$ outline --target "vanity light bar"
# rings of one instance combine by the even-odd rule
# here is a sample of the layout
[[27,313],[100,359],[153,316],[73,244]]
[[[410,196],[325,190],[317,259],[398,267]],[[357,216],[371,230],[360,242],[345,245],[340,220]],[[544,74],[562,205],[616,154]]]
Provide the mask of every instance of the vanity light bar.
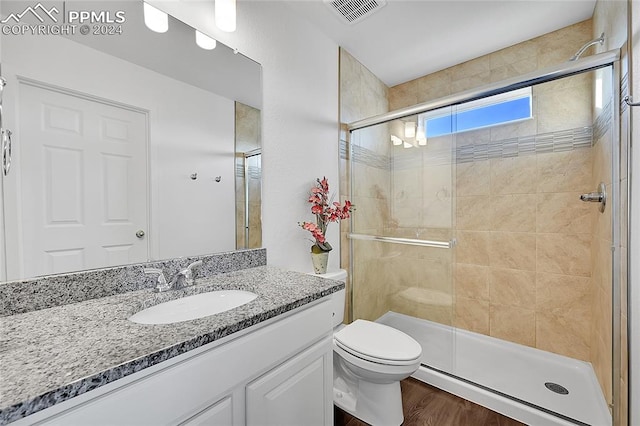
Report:
[[[168,14],[145,2],[143,2],[143,12],[145,25],[152,31],[160,33],[164,33],[168,31]],[[209,36],[195,29],[195,40],[197,45],[201,48],[207,50],[211,50],[216,49],[217,41]],[[235,31],[235,0],[233,0],[233,29],[229,31]],[[227,16],[226,20],[224,21],[228,28],[231,28],[231,22],[229,17]],[[219,2],[228,1],[230,0],[216,0],[216,6]],[[220,15],[225,16],[225,12]],[[216,18],[216,24],[218,21]],[[226,12],[227,15],[230,13]]]

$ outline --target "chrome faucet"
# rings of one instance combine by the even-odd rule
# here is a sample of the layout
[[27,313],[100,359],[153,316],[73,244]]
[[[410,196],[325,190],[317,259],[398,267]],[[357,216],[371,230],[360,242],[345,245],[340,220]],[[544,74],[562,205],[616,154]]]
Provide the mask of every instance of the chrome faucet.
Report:
[[202,261],[198,260],[190,264],[184,269],[176,273],[171,280],[169,287],[175,290],[178,290],[188,286],[192,286],[195,280],[193,268],[194,268],[202,265]]
[[166,291],[172,288],[167,282],[165,276],[162,270],[157,268],[146,268],[142,271],[146,274],[158,274],[157,283],[156,287],[155,287],[154,291],[159,292]]
[[173,289],[177,290],[193,285],[195,280],[194,273],[194,268],[202,265],[202,261],[198,260],[188,265],[185,269],[181,270],[174,275],[169,283],[168,283],[162,270],[155,268],[147,268],[142,271],[146,274],[158,274],[157,284],[154,290],[156,292],[161,292]]

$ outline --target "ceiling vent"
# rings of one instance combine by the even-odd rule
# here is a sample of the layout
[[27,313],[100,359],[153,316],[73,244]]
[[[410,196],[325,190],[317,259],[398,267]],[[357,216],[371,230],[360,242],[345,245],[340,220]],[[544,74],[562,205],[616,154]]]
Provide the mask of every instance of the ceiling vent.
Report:
[[346,23],[352,25],[361,21],[386,5],[386,0],[324,0],[324,3]]

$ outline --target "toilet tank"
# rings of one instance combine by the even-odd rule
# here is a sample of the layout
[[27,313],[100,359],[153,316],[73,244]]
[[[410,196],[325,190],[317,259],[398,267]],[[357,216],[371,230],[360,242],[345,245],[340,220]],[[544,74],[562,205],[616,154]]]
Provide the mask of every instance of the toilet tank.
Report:
[[[332,305],[332,311],[333,313],[332,322],[333,328],[343,323],[344,317],[346,291],[343,289],[328,296]],[[346,282],[347,274],[346,270],[341,269],[322,274],[309,273],[313,275],[328,279]]]

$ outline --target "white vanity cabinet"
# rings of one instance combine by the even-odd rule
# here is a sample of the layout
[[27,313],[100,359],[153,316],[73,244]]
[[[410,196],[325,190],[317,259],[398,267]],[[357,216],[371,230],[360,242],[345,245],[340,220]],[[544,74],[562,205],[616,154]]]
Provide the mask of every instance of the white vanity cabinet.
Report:
[[333,421],[332,392],[332,307],[325,297],[321,302],[306,306],[231,335],[226,338],[186,353],[19,420],[15,425],[191,425],[331,425]]

